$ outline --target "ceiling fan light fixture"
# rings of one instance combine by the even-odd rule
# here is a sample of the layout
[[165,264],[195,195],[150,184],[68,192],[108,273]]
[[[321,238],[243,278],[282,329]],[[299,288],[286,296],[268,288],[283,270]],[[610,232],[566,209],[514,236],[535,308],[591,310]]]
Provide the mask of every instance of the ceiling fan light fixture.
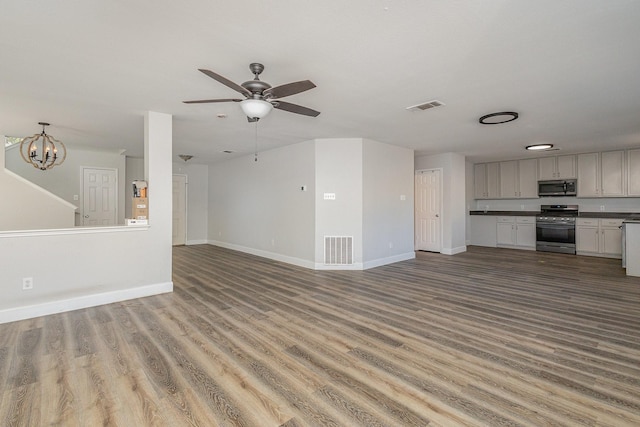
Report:
[[530,150],[534,151],[539,150],[548,150],[552,148],[553,148],[553,144],[544,143],[542,144],[537,144],[526,146],[526,150]]
[[498,112],[494,113],[488,114],[479,118],[479,123],[487,125],[500,124],[505,123],[516,120],[519,116],[518,112]]
[[247,117],[261,119],[267,116],[272,109],[273,109],[273,105],[269,102],[263,100],[255,99],[247,99],[240,102],[240,107]]

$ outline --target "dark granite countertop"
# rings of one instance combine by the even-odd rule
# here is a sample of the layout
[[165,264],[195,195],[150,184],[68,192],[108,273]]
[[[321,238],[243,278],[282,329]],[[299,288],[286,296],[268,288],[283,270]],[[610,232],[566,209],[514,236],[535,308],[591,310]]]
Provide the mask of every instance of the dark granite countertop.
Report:
[[479,215],[502,216],[535,216],[541,213],[539,211],[504,211],[490,210],[486,211],[482,210],[472,210],[469,215]]
[[[619,219],[640,220],[640,213],[620,212],[580,212],[578,217],[585,218],[604,218]],[[469,215],[508,216],[535,216],[541,213],[538,211],[508,211],[490,210],[486,211],[482,210],[471,210]]]
[[584,218],[602,218],[619,219],[636,218],[636,219],[640,218],[640,213],[620,212],[579,212],[579,217]]

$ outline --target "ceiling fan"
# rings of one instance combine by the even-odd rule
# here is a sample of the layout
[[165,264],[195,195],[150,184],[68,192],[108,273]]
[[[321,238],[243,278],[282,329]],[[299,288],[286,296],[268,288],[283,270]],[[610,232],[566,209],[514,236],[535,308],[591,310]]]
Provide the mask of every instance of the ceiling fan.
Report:
[[258,78],[264,69],[263,65],[259,63],[251,63],[249,67],[255,78],[239,85],[212,71],[205,69],[199,69],[199,71],[230,88],[244,95],[245,99],[211,99],[187,101],[182,101],[187,104],[202,103],[233,102],[240,102],[240,106],[250,122],[254,122],[264,117],[274,108],[298,114],[315,117],[321,113],[306,107],[279,100],[281,98],[304,92],[317,86],[309,80],[294,82],[274,87]]

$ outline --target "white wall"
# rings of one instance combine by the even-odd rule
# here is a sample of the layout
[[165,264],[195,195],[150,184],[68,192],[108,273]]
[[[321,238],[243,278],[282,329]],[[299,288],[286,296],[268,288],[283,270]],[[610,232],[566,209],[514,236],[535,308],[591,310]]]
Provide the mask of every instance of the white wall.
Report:
[[[262,152],[256,163],[252,154],[209,166],[208,233],[210,243],[307,267],[313,267],[314,255],[314,193],[315,169],[313,140]],[[306,186],[308,191],[302,191],[301,186]]]
[[[171,115],[149,112],[145,117],[145,163],[147,178],[153,187],[153,194],[150,198],[150,227],[104,227],[37,232],[18,232],[0,233],[0,270],[2,274],[0,282],[0,323],[164,292],[172,291],[171,272],[171,205],[172,201],[171,170],[172,132]],[[33,277],[34,289],[22,291],[22,279],[26,277]]]
[[[118,189],[118,209],[117,218],[118,224],[124,224],[125,212],[125,157],[120,151],[93,149],[74,146],[67,146],[67,157],[64,163],[49,170],[43,171],[35,168],[23,160],[20,153],[18,144],[6,152],[6,168],[67,201],[79,207],[78,214],[82,213],[83,200],[81,167],[108,168],[117,169]],[[78,196],[78,201],[74,200],[74,195]],[[78,216],[76,223],[80,225]]]
[[467,221],[466,202],[466,168],[464,156],[457,153],[445,153],[437,155],[415,157],[415,170],[434,169],[441,168],[443,172],[443,241],[442,254],[454,254],[466,251],[466,225]]
[[[0,231],[57,228],[66,228],[74,226],[76,207],[40,187],[5,169],[5,156],[6,150],[0,148],[0,192],[2,203],[0,203]],[[4,136],[0,134],[0,141],[4,141]]]
[[[362,270],[364,261],[363,246],[363,140],[359,138],[349,139],[315,139],[315,178],[316,188],[315,201],[316,205],[315,214],[315,268],[322,268],[324,264],[324,236],[353,236],[354,267]],[[324,193],[335,193],[335,200],[324,200]]]
[[208,188],[209,184],[208,180],[209,166],[200,164],[180,162],[173,162],[173,174],[187,175],[187,245],[207,243],[208,239]]
[[392,262],[415,257],[413,233],[414,229],[414,154],[412,150],[364,139],[363,150],[363,249],[364,269]]

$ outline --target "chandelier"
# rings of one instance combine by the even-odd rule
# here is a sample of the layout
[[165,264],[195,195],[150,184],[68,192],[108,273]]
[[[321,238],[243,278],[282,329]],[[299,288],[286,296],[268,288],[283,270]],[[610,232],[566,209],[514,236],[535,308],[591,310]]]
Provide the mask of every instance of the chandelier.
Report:
[[67,153],[64,144],[51,136],[45,133],[45,128],[50,123],[40,122],[38,124],[42,126],[42,132],[29,137],[24,138],[21,142],[20,147],[20,152],[23,160],[40,170],[47,170],[63,163],[66,158]]

